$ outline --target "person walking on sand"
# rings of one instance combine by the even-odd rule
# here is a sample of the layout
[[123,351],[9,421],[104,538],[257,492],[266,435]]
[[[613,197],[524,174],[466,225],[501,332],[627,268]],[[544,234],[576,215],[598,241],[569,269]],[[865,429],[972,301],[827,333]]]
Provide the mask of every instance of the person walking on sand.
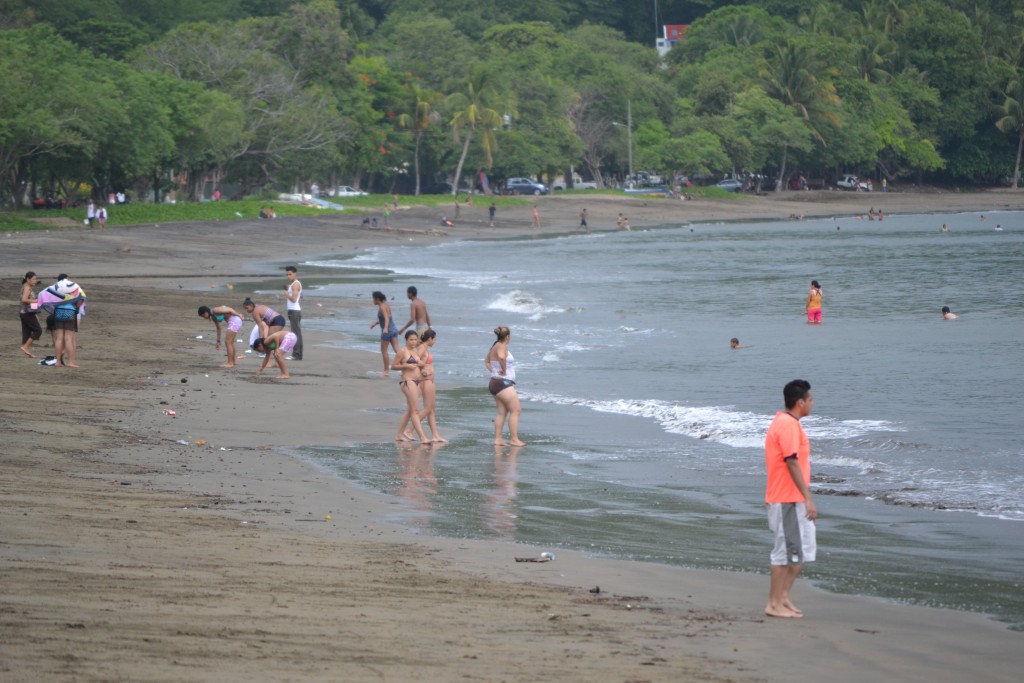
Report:
[[818,515],[809,487],[811,474],[810,455],[810,442],[799,421],[811,413],[813,406],[813,396],[809,382],[798,379],[790,382],[784,387],[783,393],[786,410],[777,412],[767,432],[765,442],[765,456],[767,477],[766,498],[769,527],[774,540],[770,558],[770,593],[764,612],[768,616],[786,618],[802,618],[804,613],[791,602],[791,588],[805,564],[816,560],[816,531],[814,521]]
[[286,362],[286,355],[294,349],[297,339],[294,333],[281,329],[265,337],[257,338],[252,345],[253,350],[264,355],[263,362],[255,374],[258,378],[273,357],[281,371],[277,379],[290,379]]
[[235,354],[235,343],[237,333],[242,329],[244,318],[242,314],[227,306],[218,306],[213,308],[206,306],[199,306],[197,315],[208,320],[212,320],[216,328],[217,335],[216,348],[220,349],[222,336],[221,323],[226,323],[227,330],[224,337],[227,360],[221,367],[234,367],[236,359]]
[[406,346],[397,351],[392,367],[401,371],[401,379],[399,383],[407,402],[406,410],[397,430],[395,440],[400,442],[410,440],[405,433],[405,429],[410,423],[421,443],[428,441],[419,419],[421,372],[421,362],[416,354],[420,339],[415,331],[411,330],[405,333]]
[[410,319],[403,327],[398,330],[399,334],[403,333],[414,324],[417,334],[421,334],[431,328],[431,324],[429,314],[425,302],[417,297],[418,291],[414,285],[407,288],[407,296],[410,301]]
[[823,295],[822,290],[817,280],[812,280],[805,307],[808,324],[821,324],[822,320],[822,299]]
[[580,215],[580,229],[585,231],[589,233],[589,226],[587,221],[588,215],[587,208],[582,208]]
[[533,207],[532,220],[532,228],[539,228],[540,224],[539,211],[536,205]]
[[107,210],[104,206],[100,205],[96,210],[96,219],[99,225],[99,230],[104,230],[107,221],[108,215]]
[[86,208],[86,219],[89,226],[91,227],[96,219],[96,207],[94,201],[90,198],[88,201]]
[[416,418],[418,422],[427,419],[431,432],[431,441],[438,443],[447,443],[447,440],[440,436],[436,422],[436,395],[435,372],[433,360],[432,348],[436,342],[436,332],[432,329],[428,329],[420,335],[420,343],[417,349],[417,356],[421,361],[420,371],[422,380],[419,386],[423,407]]
[[383,228],[390,228],[390,221],[391,209],[389,205],[385,204],[383,208]]
[[26,357],[33,358],[37,357],[31,352],[32,345],[41,337],[42,331],[38,318],[38,301],[34,289],[38,283],[38,278],[35,272],[29,270],[23,278],[20,296],[20,305],[19,310],[22,332],[21,348]]
[[246,298],[243,303],[243,307],[255,323],[259,329],[258,336],[265,338],[284,328],[286,323],[285,317],[265,305],[259,305],[252,301],[251,298]]
[[[494,328],[496,339],[485,358],[485,365],[490,373],[489,391],[494,397],[497,409],[497,415],[495,420],[494,445],[503,445],[522,446],[526,444],[518,438],[518,424],[521,411],[521,406],[515,386],[516,373],[515,359],[508,349],[511,333],[507,325]],[[502,434],[507,420],[510,439],[507,443],[503,441]]]
[[285,290],[287,313],[290,329],[295,335],[297,340],[293,349],[291,359],[298,361],[303,360],[303,345],[301,329],[301,322],[302,316],[301,309],[302,283],[297,279],[297,266],[287,266],[285,270],[289,282]]
[[390,360],[388,348],[389,343],[397,355],[399,350],[397,339],[399,335],[398,329],[394,322],[386,296],[381,291],[373,291],[372,296],[374,304],[378,306],[377,321],[370,325],[370,330],[379,325],[381,330],[380,341],[380,348],[383,360],[383,376],[389,376]]
[[489,220],[489,227],[494,227],[495,223],[496,207],[495,203],[493,201],[488,208]]

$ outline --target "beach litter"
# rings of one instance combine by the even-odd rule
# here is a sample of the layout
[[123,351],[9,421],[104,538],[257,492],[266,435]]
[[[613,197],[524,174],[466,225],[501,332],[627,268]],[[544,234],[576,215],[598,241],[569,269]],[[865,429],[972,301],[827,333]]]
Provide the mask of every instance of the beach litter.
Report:
[[174,443],[181,445],[189,445],[189,442],[185,440],[176,440],[176,442]]
[[168,409],[163,410],[164,414],[170,417],[176,417],[176,413],[174,410]]
[[515,562],[545,563],[544,562],[553,561],[556,557],[553,553],[547,552],[542,552],[539,557],[515,557]]

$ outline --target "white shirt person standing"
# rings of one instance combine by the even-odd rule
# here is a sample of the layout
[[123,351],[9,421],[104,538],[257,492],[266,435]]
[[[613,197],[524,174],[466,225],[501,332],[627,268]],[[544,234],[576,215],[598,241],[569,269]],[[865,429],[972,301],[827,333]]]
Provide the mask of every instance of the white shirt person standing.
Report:
[[303,344],[301,330],[301,308],[302,284],[297,278],[297,268],[289,265],[286,269],[286,274],[289,280],[285,293],[287,300],[287,314],[291,331],[296,337],[296,342],[292,351],[291,360],[303,360]]

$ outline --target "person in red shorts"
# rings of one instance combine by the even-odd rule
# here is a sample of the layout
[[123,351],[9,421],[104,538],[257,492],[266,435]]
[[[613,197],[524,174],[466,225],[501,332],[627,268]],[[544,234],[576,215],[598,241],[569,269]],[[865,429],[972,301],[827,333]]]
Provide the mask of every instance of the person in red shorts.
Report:
[[767,476],[766,501],[768,508],[769,527],[774,537],[774,544],[771,554],[770,595],[764,611],[767,616],[787,618],[800,618],[804,615],[792,602],[790,596],[791,589],[804,564],[816,560],[816,537],[814,521],[818,515],[809,488],[811,472],[810,459],[810,442],[800,423],[800,419],[810,414],[813,407],[813,396],[809,382],[798,379],[788,383],[783,391],[786,410],[777,412],[767,432],[765,442],[765,455]]

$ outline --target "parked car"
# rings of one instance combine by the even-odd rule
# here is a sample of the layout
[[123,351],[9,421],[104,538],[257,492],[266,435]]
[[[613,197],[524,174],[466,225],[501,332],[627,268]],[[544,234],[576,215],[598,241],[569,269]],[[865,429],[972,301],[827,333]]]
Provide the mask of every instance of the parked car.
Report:
[[549,190],[544,184],[534,181],[528,178],[518,177],[507,180],[506,187],[507,191],[512,194],[521,194],[544,195],[548,194]]
[[716,184],[717,187],[728,192],[739,192],[743,186],[743,182],[736,179],[724,179]]
[[852,174],[844,174],[840,180],[835,184],[841,189],[851,191],[871,191],[868,183],[858,180],[857,176]]
[[[578,190],[597,189],[597,183],[593,181],[585,181],[577,178],[573,183],[573,189]],[[564,180],[557,180],[552,186],[552,191],[561,191],[567,189]]]
[[639,188],[650,187],[658,187],[664,184],[663,178],[659,175],[643,171],[639,171],[632,176],[632,185]]
[[367,196],[368,193],[347,185],[344,185],[331,188],[327,191],[328,196],[335,197],[346,197]]

